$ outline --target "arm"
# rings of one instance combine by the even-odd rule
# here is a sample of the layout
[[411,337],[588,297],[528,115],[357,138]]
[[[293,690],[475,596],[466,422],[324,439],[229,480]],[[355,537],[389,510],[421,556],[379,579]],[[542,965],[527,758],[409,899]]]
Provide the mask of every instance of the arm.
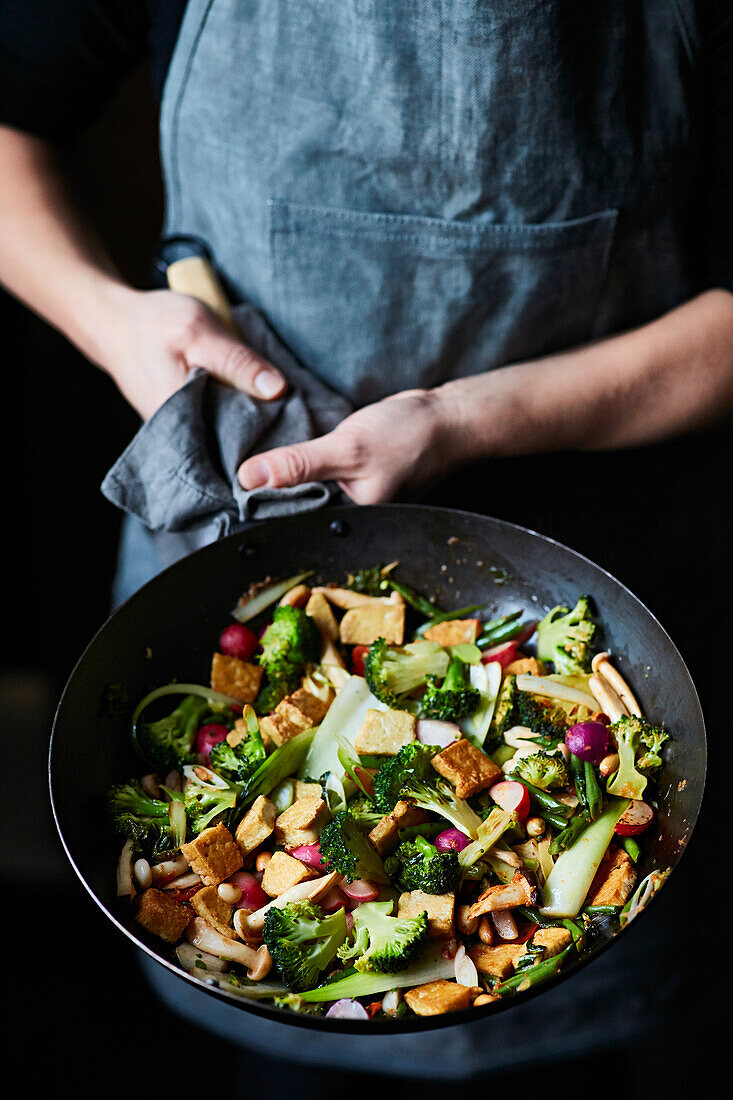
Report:
[[271,399],[281,394],[285,385],[283,377],[246,347],[231,338],[205,307],[189,297],[167,291],[139,292],[125,283],[101,244],[70,199],[51,144],[8,127],[0,126],[0,282],[73,341],[88,358],[111,375],[125,396],[145,419],[183,383],[191,367],[202,366],[221,379],[259,398]]
[[249,460],[240,468],[240,480],[247,489],[259,484],[289,485],[312,479],[335,478],[356,503],[374,503],[392,498],[403,488],[416,487],[466,462],[494,455],[524,454],[559,449],[607,449],[641,444],[699,427],[733,408],[733,293],[711,289],[641,328],[571,351],[450,382],[432,391],[408,391],[359,410],[328,435],[304,445],[282,448]]

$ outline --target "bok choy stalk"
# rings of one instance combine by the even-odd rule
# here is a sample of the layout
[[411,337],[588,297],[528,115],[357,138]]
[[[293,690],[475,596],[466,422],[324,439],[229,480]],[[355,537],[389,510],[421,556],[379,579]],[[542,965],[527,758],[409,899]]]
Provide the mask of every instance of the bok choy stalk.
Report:
[[628,800],[612,799],[609,805],[597,820],[584,829],[571,846],[559,856],[549,876],[543,892],[543,904],[539,912],[550,917],[575,917],[580,911],[592,882],[614,833],[614,827],[629,805]]
[[297,994],[301,1001],[312,1003],[336,1001],[345,998],[352,998],[377,995],[393,989],[421,985],[442,979],[452,979],[455,975],[455,960],[443,958],[440,944],[428,948],[422,958],[401,972],[393,974],[349,970],[337,979],[311,990]]
[[301,583],[312,574],[312,570],[263,587],[256,587],[250,596],[248,593],[241,597],[231,615],[240,623],[248,622],[276,602],[292,588]]
[[316,735],[317,729],[308,729],[298,734],[271,753],[254,773],[245,782],[243,796],[237,810],[237,821],[244,808],[251,804],[260,795],[267,795],[283,781],[293,774],[301,765]]
[[498,662],[471,664],[469,675],[470,686],[480,692],[480,703],[472,714],[463,718],[459,723],[465,736],[479,748],[483,748],[492,720],[502,681],[502,667]]
[[319,728],[300,769],[300,777],[318,780],[329,771],[342,778],[346,770],[339,757],[339,748],[343,752],[344,741],[352,747],[369,709],[384,711],[389,709],[372,695],[365,680],[358,676],[351,676],[338,693]]

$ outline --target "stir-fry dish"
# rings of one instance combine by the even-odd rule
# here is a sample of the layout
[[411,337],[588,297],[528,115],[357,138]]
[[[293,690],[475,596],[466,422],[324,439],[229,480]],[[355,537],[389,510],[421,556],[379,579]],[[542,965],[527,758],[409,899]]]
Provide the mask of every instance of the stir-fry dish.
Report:
[[607,652],[600,651],[591,599],[581,595],[573,607],[554,607],[537,623],[513,608],[492,619],[481,605],[446,612],[399,580],[394,565],[361,570],[341,584],[314,585],[310,574],[255,585],[242,597],[218,640],[207,685],[179,682],[158,687],[138,703],[131,720],[132,740],[147,773],[108,792],[112,823],[124,843],[117,870],[117,894],[130,900],[139,925],[172,946],[183,970],[234,993],[304,1012],[349,1019],[428,1016],[494,1005],[558,974],[569,962],[634,918],[665,879],[660,869],[637,881],[643,834],[655,819],[654,787],[668,733],[644,716],[631,688]]

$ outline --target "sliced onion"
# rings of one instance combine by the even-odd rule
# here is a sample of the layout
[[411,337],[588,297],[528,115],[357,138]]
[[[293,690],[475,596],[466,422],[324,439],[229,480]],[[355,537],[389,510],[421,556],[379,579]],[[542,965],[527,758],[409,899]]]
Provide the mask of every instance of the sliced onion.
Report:
[[469,987],[475,987],[479,985],[477,969],[473,961],[466,953],[465,947],[462,943],[458,948],[454,960],[454,970],[456,982],[461,985]]
[[128,839],[123,846],[118,863],[116,879],[117,889],[117,896],[134,898],[136,893],[133,880],[133,863],[132,859],[133,851],[133,843],[131,839]]
[[339,1019],[364,1020],[369,1020],[368,1014],[364,1007],[357,1001],[348,999],[342,999],[335,1002],[328,1010],[325,1014],[326,1018]]
[[188,781],[197,785],[213,789],[225,790],[229,790],[229,784],[215,772],[201,764],[194,765],[185,765],[183,769],[184,776]]
[[287,592],[296,585],[301,583],[312,574],[313,570],[293,576],[287,579],[259,589],[250,597],[242,596],[232,612],[232,616],[240,623],[244,623],[256,617],[259,613],[278,601]]

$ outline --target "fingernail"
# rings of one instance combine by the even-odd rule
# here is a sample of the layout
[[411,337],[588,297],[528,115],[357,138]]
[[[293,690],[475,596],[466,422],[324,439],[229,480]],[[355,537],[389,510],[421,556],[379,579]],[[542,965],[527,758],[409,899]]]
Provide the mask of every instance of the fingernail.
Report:
[[241,480],[244,488],[250,490],[265,486],[268,482],[270,477],[270,471],[268,466],[264,461],[255,459],[248,462],[242,467]]
[[273,397],[282,391],[283,383],[282,377],[272,371],[266,370],[262,370],[257,375],[254,382],[255,388],[262,397],[269,398]]

